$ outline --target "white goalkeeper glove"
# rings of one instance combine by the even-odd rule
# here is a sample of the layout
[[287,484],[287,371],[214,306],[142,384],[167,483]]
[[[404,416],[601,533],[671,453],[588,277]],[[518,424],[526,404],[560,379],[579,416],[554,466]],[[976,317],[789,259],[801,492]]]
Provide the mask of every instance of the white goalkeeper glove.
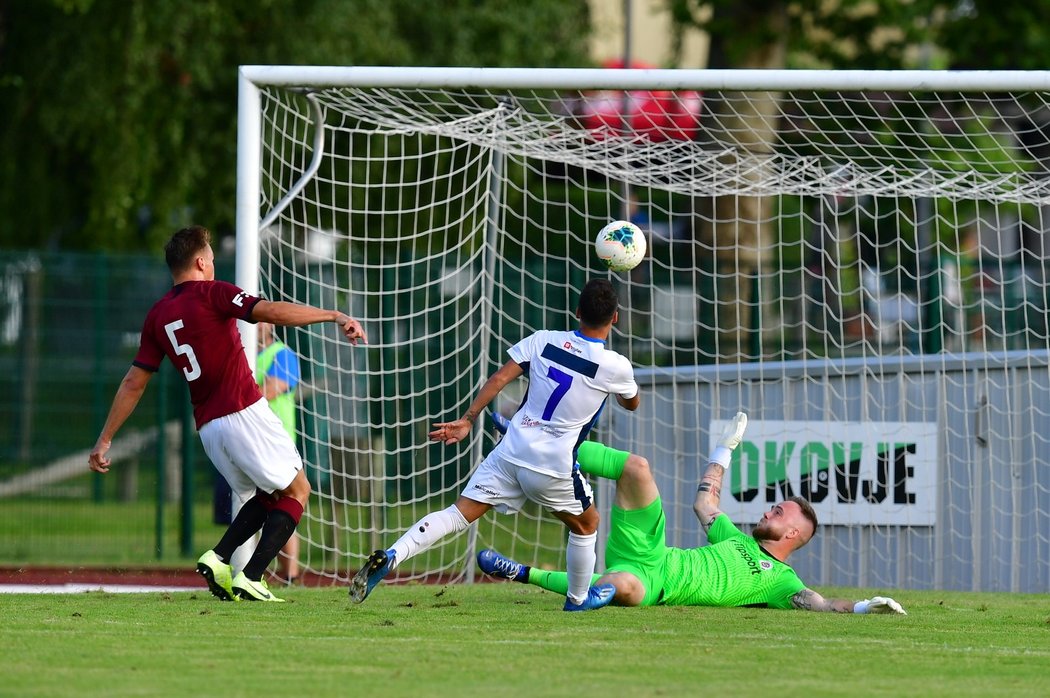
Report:
[[744,412],[738,412],[726,425],[708,462],[717,463],[725,469],[729,465],[732,452],[741,442],[747,426],[748,418]]
[[859,601],[854,605],[854,613],[862,614],[869,613],[893,613],[901,615],[907,615],[907,613],[899,603],[893,599],[888,597],[875,596],[870,599]]

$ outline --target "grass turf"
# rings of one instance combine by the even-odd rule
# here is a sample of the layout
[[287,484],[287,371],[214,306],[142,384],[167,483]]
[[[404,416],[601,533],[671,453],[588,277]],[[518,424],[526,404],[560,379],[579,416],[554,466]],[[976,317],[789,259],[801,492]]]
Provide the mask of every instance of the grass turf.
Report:
[[[97,502],[40,498],[6,501],[0,511],[0,566],[180,567],[192,569],[199,555],[216,544],[227,526],[213,523],[211,503],[195,503],[193,537],[188,554],[181,553],[179,507],[167,504],[161,534],[163,555],[157,556],[156,504],[148,502]],[[377,539],[362,531],[376,526],[366,508],[357,506],[326,507],[319,502],[311,502],[312,516],[338,522],[339,531],[330,523],[322,524],[314,518],[304,518],[298,529],[303,544],[299,557],[304,566],[343,573],[354,570],[374,547],[392,544],[411,524],[429,512],[444,508],[449,503],[436,500],[392,507],[381,524],[387,532]],[[550,516],[524,523],[518,537],[512,534],[519,524],[509,517],[489,513],[479,526],[479,547],[493,547],[514,556],[520,549],[520,538],[530,541],[526,551],[539,564],[564,567],[565,526]],[[459,536],[413,560],[409,570],[446,569],[450,557],[466,555],[467,536]]]
[[[860,616],[752,609],[675,608],[613,609],[566,615],[560,596],[514,583],[449,586],[383,585],[361,606],[350,605],[344,588],[279,590],[289,604],[220,603],[205,593],[4,595],[0,637],[5,667],[1,694],[24,696],[346,695],[421,696],[486,694],[544,696],[624,696],[737,695],[773,691],[776,695],[837,696],[1043,696],[1050,684],[1050,608],[1044,596],[905,591],[892,594],[908,608],[910,616]],[[871,591],[821,589],[826,595],[861,598]]]

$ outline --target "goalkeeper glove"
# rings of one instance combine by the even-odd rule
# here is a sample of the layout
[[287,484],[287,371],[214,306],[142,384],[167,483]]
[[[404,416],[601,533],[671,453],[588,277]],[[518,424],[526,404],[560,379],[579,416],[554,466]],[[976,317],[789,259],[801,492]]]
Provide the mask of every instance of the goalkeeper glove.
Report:
[[862,614],[867,613],[893,613],[903,615],[907,615],[907,613],[899,603],[893,599],[888,597],[875,596],[870,599],[859,601],[854,605],[854,613]]
[[716,447],[710,457],[709,462],[717,463],[725,469],[729,465],[732,451],[739,445],[747,426],[747,415],[743,412],[739,412],[728,423],[725,427],[722,434],[717,442]]

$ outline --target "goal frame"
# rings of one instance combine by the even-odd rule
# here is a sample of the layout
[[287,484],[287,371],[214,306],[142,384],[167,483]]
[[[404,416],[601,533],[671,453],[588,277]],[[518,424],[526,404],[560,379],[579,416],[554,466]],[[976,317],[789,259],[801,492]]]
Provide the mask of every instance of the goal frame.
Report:
[[[851,90],[924,91],[948,90],[970,92],[1050,89],[1050,71],[819,70],[524,68],[302,66],[282,65],[246,65],[239,67],[236,210],[236,283],[251,294],[259,292],[259,242],[261,190],[259,167],[262,148],[261,138],[260,87],[269,86],[307,88],[314,87],[484,88],[532,89],[705,90],[773,91],[847,89]],[[247,347],[254,347],[254,336],[242,331]],[[254,349],[248,348],[249,358],[254,359]]]
[[[271,211],[261,212],[262,197],[261,186],[262,137],[261,90],[272,86],[308,91],[312,88],[362,87],[418,89],[495,88],[503,89],[570,90],[767,91],[774,92],[798,90],[826,91],[951,92],[969,94],[1021,91],[1050,91],[1050,71],[942,71],[920,70],[891,71],[775,70],[687,70],[564,68],[535,69],[525,68],[381,67],[287,66],[246,65],[239,68],[238,106],[236,222],[236,283],[248,293],[260,292],[260,233],[265,221],[275,219],[294,191],[290,191]],[[248,360],[255,364],[255,326],[242,321],[239,325]],[[1024,586],[1015,565],[1009,587],[1018,591]],[[1029,358],[1029,367],[1046,368],[1047,356]],[[879,368],[884,372],[893,361],[882,359]],[[979,531],[974,534],[975,559],[979,545]],[[902,361],[901,374],[915,361]],[[750,367],[734,374],[738,378],[751,371]],[[979,575],[974,577],[974,589],[980,588]],[[945,580],[934,578],[939,589]],[[762,366],[753,369],[761,378]],[[803,365],[792,367],[804,372]]]

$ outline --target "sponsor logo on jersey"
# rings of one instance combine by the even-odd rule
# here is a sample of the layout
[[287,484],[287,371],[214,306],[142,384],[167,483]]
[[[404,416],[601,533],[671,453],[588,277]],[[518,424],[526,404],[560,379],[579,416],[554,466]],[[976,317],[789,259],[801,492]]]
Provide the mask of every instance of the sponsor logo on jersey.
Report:
[[584,348],[581,347],[569,340],[566,340],[563,345],[564,350],[570,352],[574,355],[582,355],[584,352]]
[[541,426],[543,424],[540,421],[527,415],[523,415],[521,420],[519,424],[520,427],[525,428]]
[[493,497],[499,497],[500,493],[491,488],[483,485],[475,484],[472,488],[480,491]]
[[749,567],[751,575],[760,575],[762,571],[756,561],[743,543],[734,541],[732,543],[733,548],[738,552]]

